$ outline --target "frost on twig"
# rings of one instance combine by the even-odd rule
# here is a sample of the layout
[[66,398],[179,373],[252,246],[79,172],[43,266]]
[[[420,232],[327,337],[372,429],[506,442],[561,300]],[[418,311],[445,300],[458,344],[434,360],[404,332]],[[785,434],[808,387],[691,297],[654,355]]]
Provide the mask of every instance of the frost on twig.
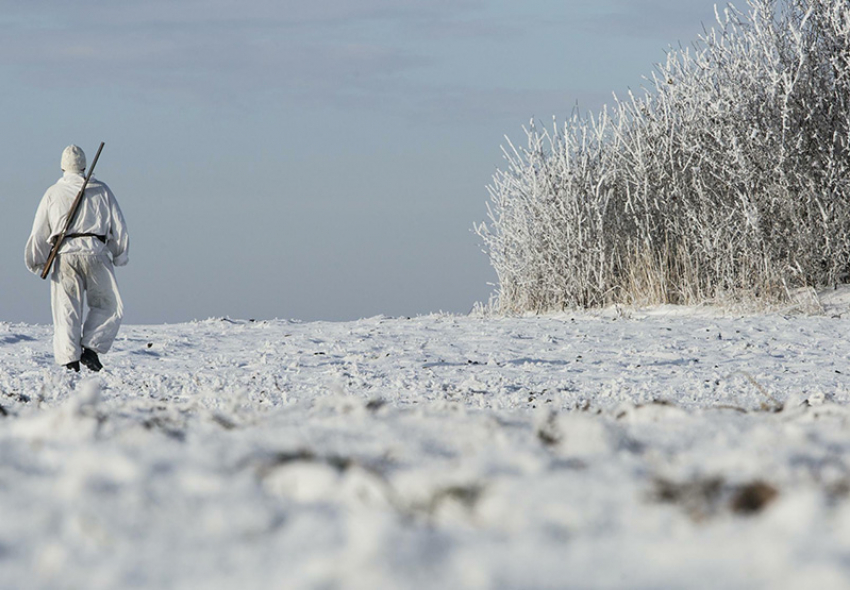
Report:
[[548,131],[531,122],[523,148],[507,140],[504,169],[497,171],[489,188],[488,221],[476,227],[498,276],[498,310],[502,312],[545,311],[616,304],[691,304],[727,300],[776,302],[789,300],[800,288],[820,288],[846,282],[850,276],[850,4],[825,0],[749,0],[749,12],[718,11],[718,23],[690,48],[672,49],[647,82],[646,92],[619,100],[596,116],[575,116]]

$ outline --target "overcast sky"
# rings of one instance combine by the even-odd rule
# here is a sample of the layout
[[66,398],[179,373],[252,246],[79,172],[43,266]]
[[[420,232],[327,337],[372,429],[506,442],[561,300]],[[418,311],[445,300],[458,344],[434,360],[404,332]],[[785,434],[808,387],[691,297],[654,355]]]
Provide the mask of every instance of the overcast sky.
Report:
[[715,19],[711,0],[420,0],[150,0],[144,3],[91,0],[0,1],[0,61],[4,183],[0,229],[0,321],[50,323],[49,285],[25,269],[22,256],[37,204],[47,187],[58,179],[61,152],[70,142],[82,146],[91,160],[100,141],[107,142],[95,174],[111,186],[127,218],[131,237],[130,264],[117,271],[129,323],[164,323],[223,316],[239,318],[353,319],[377,315],[402,316],[441,311],[463,313],[493,293],[495,277],[471,227],[486,218],[487,186],[500,165],[504,135],[521,142],[523,124],[566,118],[575,106],[591,112],[642,83],[670,45],[689,44]]

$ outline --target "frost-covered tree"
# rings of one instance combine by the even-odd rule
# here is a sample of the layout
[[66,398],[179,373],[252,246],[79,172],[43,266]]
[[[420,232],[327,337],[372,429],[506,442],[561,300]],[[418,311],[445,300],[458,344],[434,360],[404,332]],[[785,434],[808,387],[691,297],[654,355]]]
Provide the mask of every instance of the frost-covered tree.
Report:
[[717,15],[717,25],[687,49],[671,49],[649,79],[644,93],[619,100],[596,116],[575,117],[549,131],[532,125],[526,130],[528,146],[519,148],[510,143],[505,150],[507,166],[496,173],[490,188],[489,221],[477,228],[499,278],[498,300],[501,311],[540,311],[621,303],[698,303],[732,298],[782,301],[794,288],[831,286],[850,279],[850,3],[845,0],[749,0],[746,13],[730,6]]

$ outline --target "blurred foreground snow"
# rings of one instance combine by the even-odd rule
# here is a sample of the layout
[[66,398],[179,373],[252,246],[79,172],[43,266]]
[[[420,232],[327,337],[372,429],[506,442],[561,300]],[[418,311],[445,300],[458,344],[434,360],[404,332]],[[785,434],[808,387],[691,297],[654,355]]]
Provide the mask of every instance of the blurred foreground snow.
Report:
[[641,316],[591,315],[507,319],[436,316],[408,319],[375,318],[347,323],[250,322],[214,319],[190,324],[124,327],[100,374],[71,374],[51,363],[50,327],[0,323],[0,588],[9,588],[642,588],[845,588],[850,584],[850,321],[835,313],[811,317],[774,315],[731,317],[665,308]]

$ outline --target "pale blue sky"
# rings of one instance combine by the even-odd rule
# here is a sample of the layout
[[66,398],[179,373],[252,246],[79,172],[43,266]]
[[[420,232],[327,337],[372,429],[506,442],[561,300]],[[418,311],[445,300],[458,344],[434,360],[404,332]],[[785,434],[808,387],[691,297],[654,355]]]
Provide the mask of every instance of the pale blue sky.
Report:
[[102,0],[0,2],[0,65],[4,180],[4,211],[0,219],[0,321],[50,322],[48,284],[24,269],[23,250],[40,196],[60,175],[59,160],[63,147],[76,142],[92,158],[99,141],[107,142],[96,173],[112,187],[126,215],[131,235],[130,265],[117,270],[129,323],[163,323],[222,316],[245,318],[352,319],[380,314],[399,316],[441,311],[464,312],[490,295],[495,277],[471,227],[486,218],[487,186],[500,163],[503,135],[519,141],[530,118],[549,124],[553,116],[564,119],[575,106],[593,111],[630,87],[637,89],[670,44],[689,44],[714,18],[714,2],[708,0],[494,1],[458,0],[335,0],[306,2],[258,0],[111,2]]

